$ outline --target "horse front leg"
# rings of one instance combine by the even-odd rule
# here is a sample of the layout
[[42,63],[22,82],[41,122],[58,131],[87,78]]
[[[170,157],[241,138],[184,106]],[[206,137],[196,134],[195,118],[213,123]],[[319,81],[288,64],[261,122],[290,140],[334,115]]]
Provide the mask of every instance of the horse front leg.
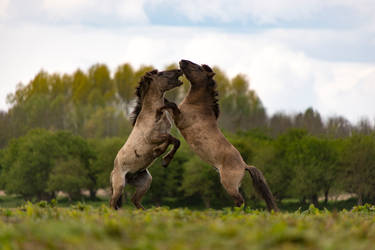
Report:
[[180,141],[176,138],[169,134],[164,134],[162,135],[156,136],[155,138],[151,138],[151,142],[155,143],[159,143],[159,145],[154,148],[153,151],[153,155],[155,158],[159,156],[164,153],[167,149],[169,145],[173,144],[173,148],[163,157],[162,161],[162,165],[163,167],[167,167],[172,159],[173,159],[174,155],[178,149],[180,145]]
[[156,144],[158,145],[153,148],[153,157],[156,158],[158,157],[166,151],[170,143],[169,142],[169,134],[156,134],[158,135],[151,136],[150,141],[151,143]]
[[176,138],[171,135],[170,134],[169,140],[169,144],[173,144],[173,148],[162,158],[162,166],[166,168],[169,164],[173,158],[174,156],[174,155],[180,146],[180,141]]
[[163,112],[163,110],[171,111],[171,113],[173,117],[174,120],[178,119],[181,113],[179,109],[175,103],[171,102],[164,98],[164,106],[158,109],[156,113],[156,122],[160,120],[162,116]]
[[178,117],[181,113],[181,112],[176,104],[177,103],[171,102],[165,98],[164,99],[164,103],[166,108],[171,110],[174,117]]

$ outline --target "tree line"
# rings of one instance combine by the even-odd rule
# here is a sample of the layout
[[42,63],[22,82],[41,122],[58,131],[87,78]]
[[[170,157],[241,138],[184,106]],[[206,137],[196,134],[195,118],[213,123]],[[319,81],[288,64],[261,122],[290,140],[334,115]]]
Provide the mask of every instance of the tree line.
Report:
[[[109,174],[113,167],[113,160],[131,130],[128,116],[134,105],[134,92],[140,78],[145,72],[151,70],[153,66],[142,66],[136,69],[129,64],[120,65],[112,74],[105,64],[95,64],[86,71],[78,70],[71,74],[50,74],[42,70],[26,85],[19,84],[15,92],[8,95],[8,101],[12,107],[6,112],[0,112],[0,188],[11,194],[17,194],[26,199],[53,199],[58,191],[65,191],[71,199],[81,199],[81,190],[88,190],[91,198],[95,199],[96,190],[109,187]],[[330,117],[323,121],[318,111],[311,108],[296,114],[277,113],[268,117],[266,110],[256,92],[250,88],[248,79],[240,74],[230,79],[220,68],[214,67],[218,87],[221,112],[219,123],[228,138],[239,150],[245,161],[260,168],[279,202],[289,198],[299,199],[303,203],[308,201],[317,204],[319,196],[327,201],[330,194],[347,192],[357,194],[358,203],[375,202],[375,141],[374,128],[366,118],[354,125],[342,116]],[[153,179],[152,187],[144,199],[146,204],[168,204],[216,206],[231,205],[231,201],[222,188],[217,173],[192,153],[175,128],[173,132],[183,143],[170,166],[165,170],[157,160],[150,169]],[[188,83],[168,93],[167,99],[179,103],[188,91]],[[256,200],[250,179],[246,176],[241,189],[248,202]],[[166,69],[178,67],[172,63]]]

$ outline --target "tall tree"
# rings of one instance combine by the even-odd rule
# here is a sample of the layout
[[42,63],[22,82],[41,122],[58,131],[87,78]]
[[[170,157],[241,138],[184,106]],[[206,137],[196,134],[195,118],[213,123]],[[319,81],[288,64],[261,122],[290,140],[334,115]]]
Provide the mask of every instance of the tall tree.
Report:
[[326,125],[326,132],[330,137],[337,138],[342,138],[350,136],[352,132],[352,126],[350,122],[345,118],[341,116],[335,116],[329,118]]
[[126,63],[127,64],[120,65],[116,70],[114,76],[114,81],[120,98],[124,106],[123,107],[126,114],[128,116],[130,112],[130,104],[133,99],[134,99],[134,95],[135,89],[137,85],[137,82],[134,70],[132,66],[130,64]]
[[342,179],[344,188],[348,191],[357,194],[358,200],[358,204],[363,204],[363,202],[375,202],[375,134],[368,135],[356,134],[349,138],[348,138],[343,150],[341,162],[343,172]]
[[254,90],[249,89],[249,83],[244,75],[236,75],[231,81],[229,85],[225,86],[225,78],[223,78],[224,85],[220,88],[223,93],[219,93],[220,97],[221,116],[218,123],[225,129],[232,131],[249,129],[251,128],[262,127],[266,125],[266,112],[262,104],[260,99],[256,94]]
[[319,112],[310,107],[310,108],[306,109],[304,113],[300,113],[296,115],[294,120],[296,129],[297,128],[299,128],[307,130],[310,134],[315,135],[322,135],[324,132],[324,128],[322,120],[320,115]]
[[284,133],[293,127],[293,122],[292,117],[285,114],[281,112],[277,112],[279,113],[275,113],[269,120],[269,126],[271,131],[271,135],[274,137],[276,137]]

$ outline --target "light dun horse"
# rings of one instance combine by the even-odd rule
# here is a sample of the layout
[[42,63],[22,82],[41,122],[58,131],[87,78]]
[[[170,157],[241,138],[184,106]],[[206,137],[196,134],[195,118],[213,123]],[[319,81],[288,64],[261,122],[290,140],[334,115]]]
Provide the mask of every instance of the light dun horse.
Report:
[[234,200],[237,206],[241,206],[245,201],[239,191],[239,188],[246,169],[250,173],[255,189],[262,197],[266,202],[268,209],[278,211],[276,203],[263,175],[260,170],[253,166],[248,166],[243,160],[239,152],[233,145],[228,142],[218,127],[217,120],[219,113],[219,108],[217,100],[216,82],[212,79],[215,74],[209,66],[205,65],[201,66],[186,60],[180,60],[180,67],[191,84],[190,92],[176,110],[174,103],[166,102],[166,108],[172,109],[175,123],[181,133],[194,152],[198,154],[202,159],[215,167],[218,171],[220,175],[221,183],[225,189]]
[[162,108],[164,105],[164,94],[165,92],[182,84],[178,79],[182,74],[182,70],[171,70],[159,72],[155,70],[145,74],[141,80],[136,92],[137,98],[137,105],[133,113],[133,129],[126,142],[117,155],[114,162],[114,168],[111,174],[110,179],[112,191],[112,196],[110,202],[111,208],[118,209],[121,205],[122,191],[126,184],[134,185],[136,190],[131,200],[137,208],[144,209],[140,202],[142,197],[146,193],[150,186],[152,178],[147,168],[156,158],[165,152],[170,144],[173,144],[173,148],[163,159],[162,165],[166,167],[172,159],[180,144],[179,140],[169,134],[171,127],[171,122]]

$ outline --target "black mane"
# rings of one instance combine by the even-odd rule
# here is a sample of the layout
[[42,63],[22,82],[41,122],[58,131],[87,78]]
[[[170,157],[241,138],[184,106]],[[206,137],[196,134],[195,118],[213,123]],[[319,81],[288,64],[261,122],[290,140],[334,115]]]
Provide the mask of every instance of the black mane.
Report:
[[216,88],[217,86],[216,82],[214,79],[210,78],[208,85],[208,89],[209,93],[212,98],[212,103],[211,107],[215,115],[215,116],[217,120],[220,114],[220,110],[218,102],[218,92]]
[[151,82],[151,80],[150,75],[158,73],[157,72],[157,70],[153,70],[151,71],[146,73],[141,79],[138,86],[137,86],[135,94],[137,98],[136,101],[136,105],[131,113],[129,118],[133,126],[135,125],[137,118],[140,113],[142,109],[142,105],[145,94],[147,91]]

